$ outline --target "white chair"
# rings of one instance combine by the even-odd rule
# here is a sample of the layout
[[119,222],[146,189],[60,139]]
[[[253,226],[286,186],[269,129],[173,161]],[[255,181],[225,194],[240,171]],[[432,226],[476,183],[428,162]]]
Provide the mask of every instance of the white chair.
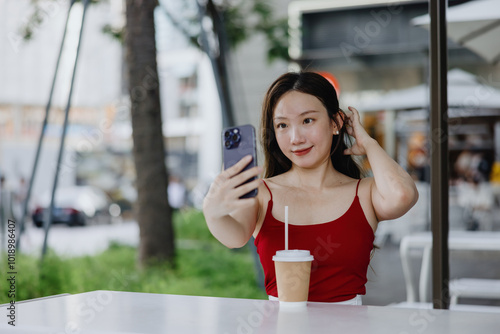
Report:
[[500,279],[491,279],[469,278],[461,278],[450,281],[449,287],[450,291],[450,304],[455,305],[458,303],[458,298],[462,297],[467,298],[494,299],[500,299]]

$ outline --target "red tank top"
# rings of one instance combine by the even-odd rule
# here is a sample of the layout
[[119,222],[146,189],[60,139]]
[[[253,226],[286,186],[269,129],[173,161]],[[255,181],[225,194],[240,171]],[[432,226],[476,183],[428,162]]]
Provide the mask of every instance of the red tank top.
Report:
[[[366,276],[374,239],[374,233],[365,216],[359,201],[358,194],[359,180],[356,189],[356,194],[352,203],[347,211],[338,219],[325,223],[309,225],[289,225],[289,248],[309,250],[314,257],[312,265],[308,300],[315,302],[337,302],[352,299],[358,294],[365,294]],[[284,223],[274,218],[272,214],[273,203],[271,191],[265,182],[264,183],[271,194],[263,224],[255,240],[255,244],[264,270],[266,291],[268,295],[278,297],[274,264],[272,257],[278,250],[284,250]]]

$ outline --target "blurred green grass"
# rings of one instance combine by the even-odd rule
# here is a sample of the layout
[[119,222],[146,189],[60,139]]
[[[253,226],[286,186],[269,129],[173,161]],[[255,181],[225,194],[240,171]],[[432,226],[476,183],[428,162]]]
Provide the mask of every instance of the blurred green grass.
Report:
[[[64,293],[72,294],[98,290],[106,290],[174,294],[263,299],[267,298],[265,292],[257,286],[256,277],[252,255],[247,246],[238,250],[230,250],[215,240],[208,230],[202,212],[195,210],[174,213],[174,222],[177,256],[175,269],[163,262],[140,270],[137,264],[137,249],[134,247],[112,243],[107,250],[94,256],[71,257],[62,257],[49,250],[41,268],[39,257],[17,253],[16,262],[16,301],[24,300]],[[4,274],[0,288],[0,304],[7,303],[12,299],[8,297],[9,286]],[[2,263],[3,268],[7,265]]]

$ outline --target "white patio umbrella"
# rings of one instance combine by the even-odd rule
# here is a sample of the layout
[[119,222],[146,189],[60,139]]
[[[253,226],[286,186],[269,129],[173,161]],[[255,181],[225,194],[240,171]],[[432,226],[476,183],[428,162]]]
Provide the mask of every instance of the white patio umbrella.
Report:
[[[500,114],[500,90],[486,84],[478,77],[460,69],[453,69],[448,72],[448,95],[449,117],[457,116],[457,110],[460,109],[459,115],[466,115],[469,111],[471,116],[480,112],[484,114],[484,110],[488,109]],[[366,111],[389,110],[405,110],[428,109],[429,105],[429,88],[427,84],[422,84],[411,88],[392,91],[380,96],[376,99],[368,102],[363,102],[359,104],[359,110]]]
[[[489,62],[495,64],[500,60],[500,0],[476,0],[470,2],[455,6],[449,8],[447,12],[447,34],[450,39],[463,46],[468,48]],[[414,18],[411,22],[413,25],[422,26],[429,28],[430,22],[430,18],[428,14]]]

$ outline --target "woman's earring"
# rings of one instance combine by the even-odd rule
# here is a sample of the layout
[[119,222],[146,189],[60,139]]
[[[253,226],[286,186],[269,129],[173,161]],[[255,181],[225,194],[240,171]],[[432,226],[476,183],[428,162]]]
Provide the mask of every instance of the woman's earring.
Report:
[[338,129],[335,133],[335,135],[339,135],[339,132]]

